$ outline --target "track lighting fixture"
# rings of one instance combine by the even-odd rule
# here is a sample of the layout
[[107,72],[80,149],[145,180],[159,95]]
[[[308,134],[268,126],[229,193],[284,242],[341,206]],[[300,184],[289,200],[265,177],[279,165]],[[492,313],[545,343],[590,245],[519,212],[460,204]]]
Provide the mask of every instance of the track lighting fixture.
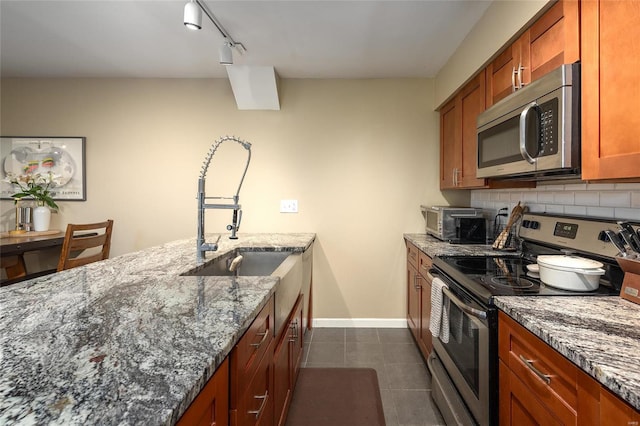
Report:
[[194,30],[198,30],[202,28],[202,11],[206,15],[220,33],[225,39],[225,44],[220,47],[219,55],[221,64],[228,65],[233,64],[232,50],[230,49],[234,48],[242,55],[246,50],[242,43],[236,42],[228,32],[211,12],[202,0],[189,0],[184,9],[184,25],[188,28]]
[[226,41],[220,46],[219,51],[219,61],[221,65],[233,65],[232,44],[228,40],[224,40]]
[[202,26],[202,12],[200,7],[195,0],[191,0],[185,5],[184,10],[184,24],[188,29],[193,30],[200,30]]

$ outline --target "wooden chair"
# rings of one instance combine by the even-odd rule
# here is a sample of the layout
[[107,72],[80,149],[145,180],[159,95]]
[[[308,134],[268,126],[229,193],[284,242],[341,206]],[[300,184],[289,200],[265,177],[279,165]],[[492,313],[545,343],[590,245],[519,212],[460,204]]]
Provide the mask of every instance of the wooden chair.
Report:
[[[113,225],[113,220],[108,220],[104,222],[88,224],[68,224],[57,268],[57,271],[60,271],[84,265],[97,261],[107,259],[110,251],[110,243]],[[83,232],[77,235],[76,232]],[[103,229],[102,233],[98,232]]]
[[7,281],[14,280],[25,277],[26,275],[26,269],[24,260],[22,255],[14,255],[12,256],[4,257],[0,258],[0,267],[4,269],[7,277]]

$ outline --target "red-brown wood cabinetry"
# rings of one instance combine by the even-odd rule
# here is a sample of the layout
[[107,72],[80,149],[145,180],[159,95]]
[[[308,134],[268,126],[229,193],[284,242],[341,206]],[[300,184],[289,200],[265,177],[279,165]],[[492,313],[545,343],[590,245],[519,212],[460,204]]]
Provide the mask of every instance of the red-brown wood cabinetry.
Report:
[[640,1],[620,1],[586,0],[581,3],[582,51],[582,174],[583,180],[598,179],[623,179],[640,177],[640,116],[638,109],[640,94],[637,73],[640,51]]
[[217,369],[215,373],[209,380],[205,386],[177,423],[178,426],[229,426],[229,363],[227,357],[223,362]]
[[499,312],[498,328],[499,332],[499,408],[500,425],[550,425],[554,424],[583,426],[628,425],[637,425],[640,420],[640,413],[597,382],[578,367],[503,312]]
[[295,387],[303,353],[303,298],[300,296],[294,307],[274,354],[274,369],[275,373],[274,388],[275,414],[275,424],[280,425],[285,424],[292,395]]
[[529,47],[530,49],[529,37],[529,33],[525,31],[523,35],[500,53],[486,68],[486,107],[488,108],[530,82],[531,80],[530,66],[529,62],[530,58]]
[[440,110],[440,117],[441,133],[440,137],[441,155],[440,189],[484,187],[487,180],[476,178],[477,164],[477,117],[485,108],[485,74],[483,70],[458,92],[455,97]]
[[274,320],[274,300],[272,296],[269,301],[257,316],[231,353],[230,360],[230,418],[232,426],[259,425],[273,425],[273,362]]
[[407,313],[407,320],[408,326],[418,346],[426,359],[432,349],[432,337],[429,329],[429,325],[431,309],[431,281],[428,272],[432,265],[432,261],[430,257],[420,250],[413,244],[407,241]]

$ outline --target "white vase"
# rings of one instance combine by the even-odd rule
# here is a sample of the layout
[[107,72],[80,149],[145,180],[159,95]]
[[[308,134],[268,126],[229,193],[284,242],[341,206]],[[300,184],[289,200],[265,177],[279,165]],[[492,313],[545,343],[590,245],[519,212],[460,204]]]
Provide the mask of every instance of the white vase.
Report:
[[33,231],[47,231],[49,230],[51,215],[51,211],[49,207],[43,206],[39,206],[33,209]]

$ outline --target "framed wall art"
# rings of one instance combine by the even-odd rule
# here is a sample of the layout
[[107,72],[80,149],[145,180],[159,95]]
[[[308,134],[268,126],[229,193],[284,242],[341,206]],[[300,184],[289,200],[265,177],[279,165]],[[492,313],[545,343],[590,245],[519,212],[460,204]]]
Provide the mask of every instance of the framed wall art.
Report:
[[0,168],[2,179],[0,186],[0,199],[9,199],[19,188],[8,181],[11,176],[25,177],[38,175],[53,178],[55,183],[51,190],[52,198],[56,200],[73,201],[86,201],[85,151],[86,137],[31,137],[1,136],[0,141]]

